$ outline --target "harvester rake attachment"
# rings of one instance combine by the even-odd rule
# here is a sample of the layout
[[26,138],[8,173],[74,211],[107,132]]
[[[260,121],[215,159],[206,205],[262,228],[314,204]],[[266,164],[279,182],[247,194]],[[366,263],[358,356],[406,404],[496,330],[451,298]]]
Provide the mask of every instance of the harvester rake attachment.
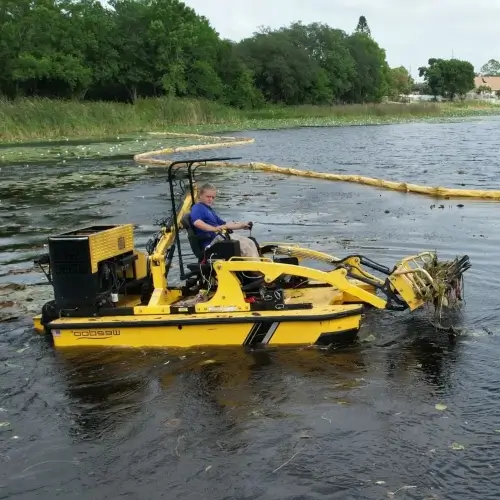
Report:
[[463,256],[452,261],[439,262],[435,252],[424,252],[414,256],[407,257],[399,262],[389,277],[389,281],[395,291],[399,294],[412,310],[432,302],[437,309],[449,304],[449,300],[454,291],[456,300],[462,300],[462,285],[463,275],[471,266],[468,256]]
[[[325,262],[333,266],[334,270],[345,269],[347,277],[372,286],[387,297],[386,309],[403,311],[409,308],[412,311],[426,304],[433,304],[439,312],[443,305],[448,306],[451,299],[462,300],[463,273],[471,267],[468,256],[464,256],[451,261],[438,261],[436,253],[427,251],[402,259],[391,269],[364,256],[356,254],[341,258],[322,252],[300,247],[294,244],[275,243],[266,245],[265,250],[272,253]],[[367,270],[380,273],[380,277],[373,274]]]

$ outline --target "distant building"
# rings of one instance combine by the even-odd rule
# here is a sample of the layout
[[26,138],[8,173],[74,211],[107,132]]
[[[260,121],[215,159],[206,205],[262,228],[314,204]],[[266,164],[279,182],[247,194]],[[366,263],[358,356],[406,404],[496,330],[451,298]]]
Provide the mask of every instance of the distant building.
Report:
[[498,98],[500,95],[500,76],[485,76],[479,75],[475,77],[474,82],[475,88],[474,93],[478,94],[480,93],[483,97],[492,98]]
[[[487,76],[477,75],[474,79],[474,88],[465,95],[465,99],[472,100],[488,101],[492,104],[500,105],[500,76]],[[448,99],[445,99],[440,96],[435,97],[425,93],[428,89],[425,83],[420,82],[414,85],[413,91],[409,96],[405,96],[405,100],[410,102],[421,101],[445,101]],[[456,100],[460,99],[458,95],[455,99]]]

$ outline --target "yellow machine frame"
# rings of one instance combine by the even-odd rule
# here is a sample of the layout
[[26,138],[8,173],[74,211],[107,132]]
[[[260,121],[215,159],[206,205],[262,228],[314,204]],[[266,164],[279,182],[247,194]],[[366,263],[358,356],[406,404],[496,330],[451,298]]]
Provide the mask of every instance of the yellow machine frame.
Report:
[[[402,259],[392,270],[357,255],[341,259],[325,253],[284,243],[260,243],[265,252],[259,259],[238,257],[211,262],[217,287],[213,295],[188,307],[175,305],[184,296],[181,288],[169,287],[167,277],[170,265],[166,257],[177,241],[180,250],[179,233],[184,218],[198,198],[198,188],[190,170],[193,165],[201,165],[210,160],[193,160],[187,163],[190,188],[178,210],[174,208],[169,228],[165,223],[159,232],[156,245],[150,255],[133,249],[133,232],[130,224],[121,226],[116,234],[120,236],[117,245],[133,251],[135,258],[133,265],[125,274],[151,278],[153,290],[148,303],[138,305],[132,298],[122,299],[121,306],[126,306],[133,312],[127,316],[103,316],[90,318],[60,317],[49,323],[56,345],[77,345],[81,339],[93,339],[96,345],[163,346],[170,345],[184,347],[203,344],[228,344],[245,345],[257,322],[267,322],[270,331],[276,331],[278,324],[289,324],[280,328],[279,333],[262,337],[269,343],[312,343],[325,332],[355,331],[359,330],[364,304],[380,309],[414,310],[424,305],[428,288],[437,286],[424,267],[436,256],[430,251]],[[254,312],[246,297],[236,273],[261,273],[264,284],[271,285],[283,276],[301,277],[310,282],[323,284],[328,295],[321,305],[308,310]],[[332,265],[334,269],[325,271],[301,265],[303,259],[318,260]],[[277,262],[264,254],[294,256],[299,259],[299,265]],[[387,278],[383,280],[364,269],[366,265],[385,274]],[[34,318],[35,327],[39,332],[46,328],[39,315]],[[104,240],[98,240],[101,253],[113,253]],[[173,200],[171,172],[172,164],[169,169],[169,181]],[[96,255],[92,255],[92,268],[97,267]],[[377,296],[377,290],[381,290],[387,297]],[[127,334],[122,333],[124,323]],[[167,329],[170,336],[165,340]]]

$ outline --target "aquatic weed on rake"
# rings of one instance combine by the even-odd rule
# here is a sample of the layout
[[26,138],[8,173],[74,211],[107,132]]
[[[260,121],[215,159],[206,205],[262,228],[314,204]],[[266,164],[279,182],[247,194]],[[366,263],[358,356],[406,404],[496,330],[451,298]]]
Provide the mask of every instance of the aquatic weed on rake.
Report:
[[464,272],[471,267],[470,261],[467,255],[450,260],[440,262],[436,254],[434,254],[434,258],[428,261],[424,267],[433,280],[433,287],[427,289],[427,293],[422,297],[425,301],[434,305],[436,316],[441,319],[443,307],[450,309],[456,309],[463,300],[464,281],[463,276]]
[[[424,305],[434,305],[434,319],[440,321],[444,307],[449,310],[458,309],[459,304],[463,301],[463,273],[471,267],[468,255],[449,260],[439,261],[437,252],[425,252],[403,259],[393,272],[389,279],[401,294],[407,286],[414,291],[415,297],[411,304],[414,308]],[[396,279],[400,280],[396,286]]]

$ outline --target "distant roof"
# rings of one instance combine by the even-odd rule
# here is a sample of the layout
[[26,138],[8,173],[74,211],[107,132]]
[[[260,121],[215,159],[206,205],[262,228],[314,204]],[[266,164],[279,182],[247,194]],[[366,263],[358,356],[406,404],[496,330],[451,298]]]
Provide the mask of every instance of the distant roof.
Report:
[[493,91],[500,91],[500,76],[476,76],[475,79],[474,83],[476,88],[482,86],[482,85],[490,87]]

